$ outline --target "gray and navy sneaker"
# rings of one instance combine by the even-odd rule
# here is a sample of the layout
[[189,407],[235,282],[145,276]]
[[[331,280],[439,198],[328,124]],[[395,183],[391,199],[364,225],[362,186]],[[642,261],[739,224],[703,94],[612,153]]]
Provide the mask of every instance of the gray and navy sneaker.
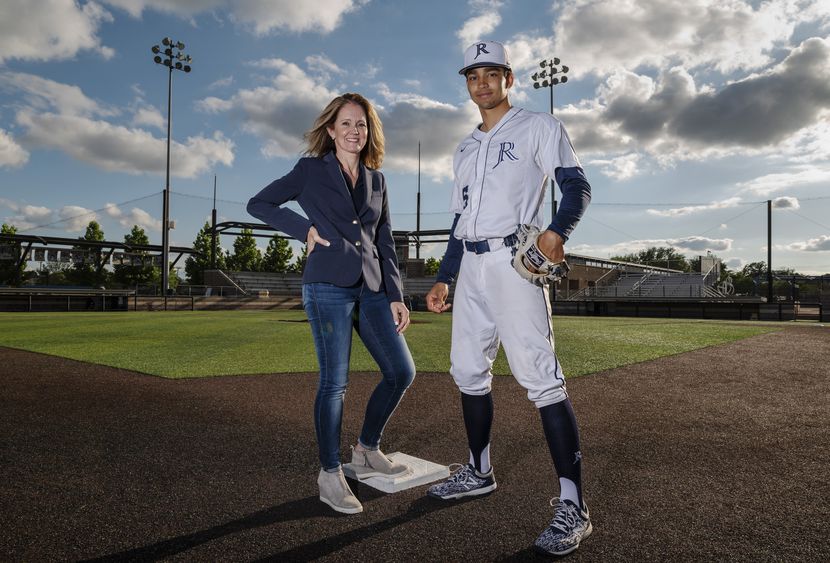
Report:
[[430,487],[427,492],[428,496],[445,500],[456,499],[467,496],[483,495],[496,489],[497,485],[494,476],[493,469],[483,476],[479,476],[472,465],[468,464],[462,466],[446,480]]
[[555,515],[549,527],[544,530],[534,543],[534,548],[537,552],[547,555],[555,555],[559,556],[569,554],[578,548],[581,541],[591,534],[592,528],[587,507],[583,501],[583,509],[578,508],[575,503],[555,497],[549,503],[555,507]]

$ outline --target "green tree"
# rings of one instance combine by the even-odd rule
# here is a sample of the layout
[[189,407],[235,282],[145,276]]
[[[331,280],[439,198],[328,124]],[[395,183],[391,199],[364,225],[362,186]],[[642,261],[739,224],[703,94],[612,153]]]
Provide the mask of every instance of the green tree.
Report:
[[[26,266],[26,262],[18,263],[20,256],[22,247],[20,242],[4,242],[0,244],[3,248],[0,257],[0,285],[5,285],[18,286],[23,282]],[[17,227],[3,223],[0,229],[0,234],[13,236],[17,234]]]
[[250,229],[243,229],[240,235],[237,236],[233,244],[233,252],[228,259],[228,268],[237,271],[259,271],[262,260],[262,252],[257,248],[255,239]]
[[[197,235],[192,246],[199,254],[189,256],[185,262],[185,271],[188,282],[194,285],[204,285],[204,271],[212,268],[211,256],[212,242],[211,225],[206,221],[204,225]],[[217,248],[216,265],[216,269],[224,269],[227,267],[225,257],[221,250]]]
[[274,272],[283,273],[288,271],[290,263],[293,257],[293,252],[287,239],[283,238],[278,235],[274,235],[270,240],[264,256],[261,263],[261,270],[267,272]]
[[293,264],[289,267],[288,271],[294,273],[302,274],[307,260],[307,246],[303,244],[301,254],[297,256],[297,258]]
[[[79,245],[73,247],[73,253],[80,253],[83,259],[74,262],[72,270],[68,272],[70,280],[74,283],[82,285],[99,286],[106,284],[108,273],[104,268],[102,250],[97,248],[89,248]],[[87,226],[84,236],[78,239],[82,241],[95,242],[102,242],[106,239],[98,221],[92,220]]]
[[426,276],[432,276],[437,275],[439,268],[440,268],[441,260],[431,257],[426,259],[425,264],[424,272]]
[[685,256],[684,256],[671,247],[650,247],[650,248],[626,255],[611,257],[612,260],[635,263],[650,266],[674,269],[686,272],[691,271],[689,263]]
[[[114,265],[114,280],[127,287],[132,287],[138,285],[147,285],[159,282],[161,274],[160,267],[154,265],[152,258],[147,251],[130,251],[126,257],[130,263]],[[134,225],[130,232],[124,235],[124,243],[129,246],[149,246],[149,239],[141,226]],[[134,264],[132,258],[136,259]]]

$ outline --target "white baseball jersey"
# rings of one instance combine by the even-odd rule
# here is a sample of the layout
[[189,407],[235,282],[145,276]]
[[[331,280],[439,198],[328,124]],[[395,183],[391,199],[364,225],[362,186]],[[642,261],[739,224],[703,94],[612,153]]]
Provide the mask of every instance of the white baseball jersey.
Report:
[[534,112],[514,107],[509,110],[496,126],[486,133],[477,128],[459,144],[454,157],[455,183],[450,211],[461,214],[455,229],[456,238],[472,241],[504,237],[515,232],[518,224],[532,224],[543,230],[548,226],[544,224],[543,204],[546,177],[553,177],[557,168],[580,167],[579,162],[567,134],[560,121],[549,114]]
[[469,395],[483,395],[491,390],[492,367],[499,345],[503,344],[514,377],[527,391],[528,398],[539,408],[566,399],[565,378],[555,352],[548,287],[536,286],[521,277],[511,266],[512,250],[501,242],[503,238],[514,233],[519,224],[531,224],[545,230],[542,205],[547,177],[554,177],[557,168],[575,168],[580,166],[570,141],[559,120],[549,115],[512,107],[488,133],[477,129],[460,143],[454,158],[455,183],[451,211],[460,215],[453,234],[456,238],[468,241],[488,240],[489,250],[479,254],[468,249],[463,251],[453,304],[451,373],[460,390]]

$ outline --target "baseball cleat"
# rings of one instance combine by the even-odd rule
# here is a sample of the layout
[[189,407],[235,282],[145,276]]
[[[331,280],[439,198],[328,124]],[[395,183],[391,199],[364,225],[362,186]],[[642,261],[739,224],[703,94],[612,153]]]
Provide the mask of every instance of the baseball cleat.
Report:
[[486,494],[496,489],[497,484],[494,478],[494,473],[492,467],[488,473],[482,476],[478,475],[473,466],[468,464],[462,466],[446,480],[430,487],[427,492],[428,496],[444,500],[456,499],[468,496],[473,496]]
[[588,537],[593,532],[587,507],[583,501],[583,508],[579,509],[571,500],[562,500],[556,497],[550,500],[551,506],[555,506],[555,514],[551,523],[534,542],[534,550],[541,554],[561,556],[571,553],[579,547],[581,541]]

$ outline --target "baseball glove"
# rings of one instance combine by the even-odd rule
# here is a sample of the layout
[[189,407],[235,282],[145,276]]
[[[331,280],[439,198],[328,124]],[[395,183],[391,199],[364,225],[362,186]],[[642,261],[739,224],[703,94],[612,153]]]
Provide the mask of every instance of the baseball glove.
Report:
[[516,233],[518,240],[515,253],[512,259],[512,265],[519,275],[532,283],[540,286],[558,281],[567,276],[569,268],[565,261],[557,263],[550,261],[538,247],[537,241],[542,232],[537,227],[530,225],[521,225]]

